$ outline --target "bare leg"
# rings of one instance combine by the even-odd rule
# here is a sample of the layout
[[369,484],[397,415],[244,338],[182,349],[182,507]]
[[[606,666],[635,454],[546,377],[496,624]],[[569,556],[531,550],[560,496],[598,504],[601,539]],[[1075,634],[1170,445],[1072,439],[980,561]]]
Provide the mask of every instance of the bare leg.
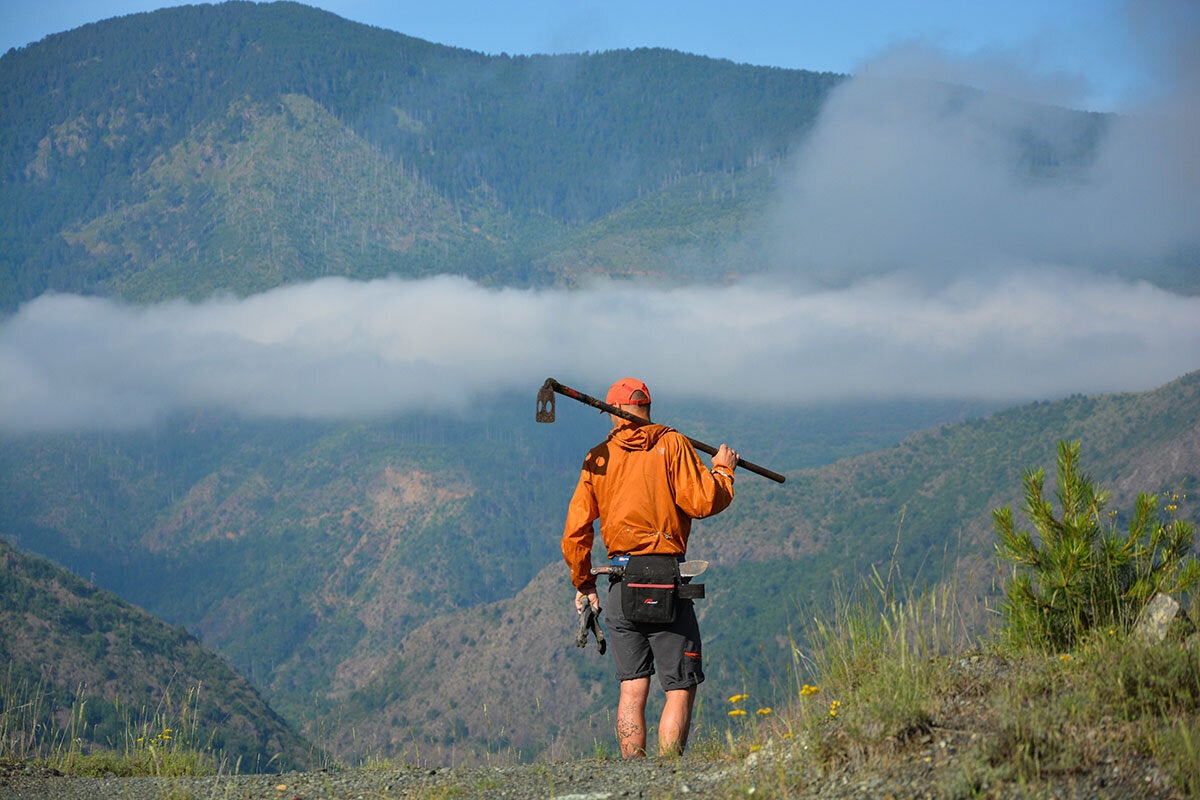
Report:
[[697,688],[693,686],[686,689],[672,690],[665,692],[666,697],[658,731],[659,749],[659,756],[677,756],[682,754],[686,746],[689,732],[693,705]]
[[650,686],[650,677],[621,681],[620,686],[620,696],[617,714],[617,732],[622,758],[644,757],[646,753],[646,731],[645,712]]

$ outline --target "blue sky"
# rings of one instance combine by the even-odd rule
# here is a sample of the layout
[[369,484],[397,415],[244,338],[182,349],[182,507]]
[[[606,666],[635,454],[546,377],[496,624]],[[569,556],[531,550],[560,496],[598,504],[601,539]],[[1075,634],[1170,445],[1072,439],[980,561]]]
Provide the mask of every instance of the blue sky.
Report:
[[[1138,102],[1155,82],[1155,44],[1143,29],[1146,21],[1171,6],[1200,6],[1192,0],[1126,3],[1115,0],[928,0],[914,1],[854,0],[819,2],[764,0],[522,0],[502,3],[491,0],[320,0],[308,3],[354,20],[444,44],[490,53],[520,54],[595,51],[644,46],[657,46],[758,65],[850,73],[899,44],[922,43],[949,55],[1018,64],[1039,81],[1052,80],[1066,88],[1062,101],[1092,110],[1118,110]],[[4,0],[0,5],[0,52],[100,19],[181,4],[167,0]]]

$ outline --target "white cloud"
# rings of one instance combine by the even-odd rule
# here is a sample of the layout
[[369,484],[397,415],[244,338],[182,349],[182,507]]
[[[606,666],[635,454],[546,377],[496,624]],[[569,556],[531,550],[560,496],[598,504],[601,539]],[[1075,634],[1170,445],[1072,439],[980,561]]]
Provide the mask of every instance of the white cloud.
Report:
[[[783,186],[769,235],[775,243],[774,259],[781,272],[804,279],[843,285],[857,278],[902,270],[938,283],[965,275],[1028,270],[1030,263],[1064,263],[1145,274],[1183,250],[1200,248],[1200,98],[1197,81],[1173,81],[1180,89],[1169,101],[1130,116],[1108,117],[1093,151],[1072,155],[1085,118],[1038,104],[1059,94],[1032,78],[1022,81],[1020,64],[1003,65],[993,53],[983,71],[979,59],[954,59],[927,49],[898,50],[867,66],[833,93],[813,134],[800,151]],[[1039,142],[1032,152],[1066,154],[1066,163],[1053,172],[1029,158],[1026,143]],[[981,86],[989,91],[962,91],[961,86]],[[1020,84],[1020,99],[1005,93]]]
[[724,288],[655,289],[614,283],[580,291],[492,291],[458,278],[356,282],[328,279],[245,298],[130,306],[103,299],[51,294],[25,305],[0,330],[0,427],[12,431],[140,426],[175,410],[205,408],[262,416],[345,418],[418,409],[446,409],[503,391],[534,391],[548,375],[599,394],[617,376],[636,373],[668,395],[793,402],[851,396],[976,396],[1011,399],[1150,387],[1187,371],[1186,355],[1200,352],[1200,298],[1182,298],[1152,287],[1059,273],[1018,274],[987,284],[959,280],[935,292],[898,276],[866,280],[848,288],[804,292],[759,282]]

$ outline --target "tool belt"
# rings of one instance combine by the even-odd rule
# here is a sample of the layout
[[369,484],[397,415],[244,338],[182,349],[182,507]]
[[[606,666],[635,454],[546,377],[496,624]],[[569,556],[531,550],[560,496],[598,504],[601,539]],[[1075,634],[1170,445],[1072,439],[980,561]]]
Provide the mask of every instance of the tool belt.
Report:
[[686,579],[681,577],[678,557],[671,555],[640,555],[629,556],[619,577],[622,583],[621,596],[622,613],[626,619],[632,622],[667,624],[675,620],[679,600],[701,599],[704,595],[704,584],[688,584]]
[[622,612],[626,619],[632,622],[655,623],[672,623],[675,618],[679,582],[678,559],[674,556],[644,555],[630,557],[622,576]]

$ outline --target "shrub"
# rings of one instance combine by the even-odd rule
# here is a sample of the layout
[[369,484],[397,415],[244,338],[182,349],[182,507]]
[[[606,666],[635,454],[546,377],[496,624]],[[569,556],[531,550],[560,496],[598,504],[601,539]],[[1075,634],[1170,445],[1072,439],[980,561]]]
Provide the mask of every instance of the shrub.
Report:
[[1056,496],[1060,512],[1058,516],[1044,492],[1045,475],[1041,469],[1024,473],[1025,510],[1038,534],[1016,527],[1010,507],[993,510],[993,521],[999,537],[997,556],[1013,565],[1002,609],[1005,621],[1004,632],[1012,644],[1058,650],[1069,649],[1094,628],[1129,630],[1146,603],[1158,592],[1175,593],[1191,591],[1200,581],[1200,563],[1190,556],[1195,527],[1181,520],[1166,521],[1160,512],[1157,494],[1140,494],[1126,533],[1117,532],[1115,515],[1104,515],[1109,493],[1096,487],[1091,478],[1079,470],[1079,442],[1058,443]]

